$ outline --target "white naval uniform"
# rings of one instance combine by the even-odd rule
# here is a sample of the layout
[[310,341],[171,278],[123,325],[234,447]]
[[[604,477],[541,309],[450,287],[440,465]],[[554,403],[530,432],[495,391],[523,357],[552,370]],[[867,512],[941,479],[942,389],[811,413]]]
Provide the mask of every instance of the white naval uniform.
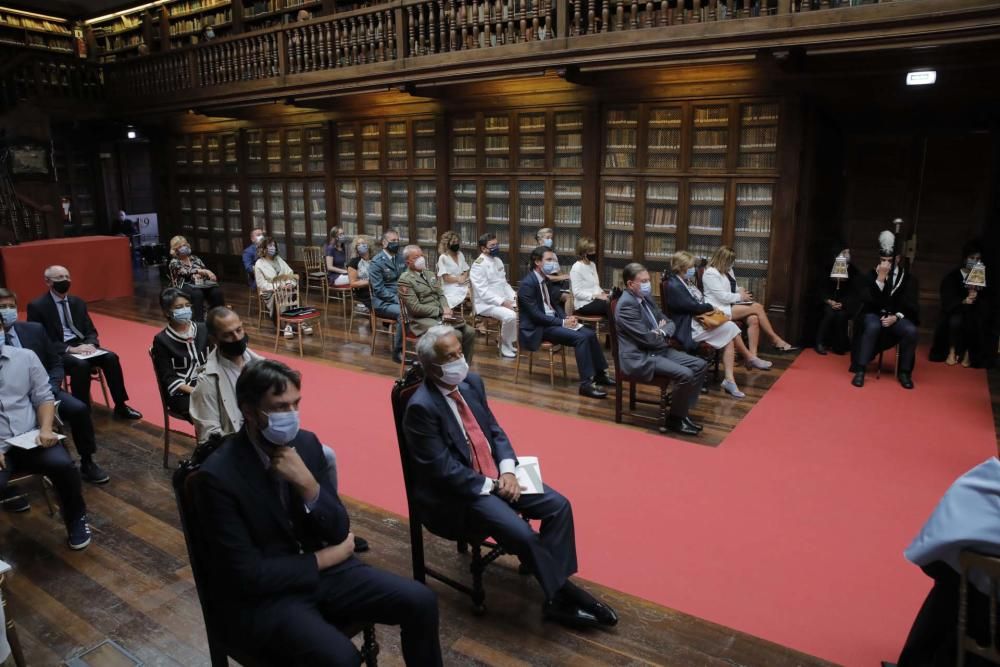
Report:
[[514,353],[514,344],[517,338],[517,327],[516,312],[502,305],[504,301],[516,302],[516,294],[507,281],[504,265],[501,259],[482,254],[473,263],[470,270],[470,280],[472,284],[474,296],[474,309],[476,314],[496,319],[501,322],[500,348],[502,353],[511,357]]

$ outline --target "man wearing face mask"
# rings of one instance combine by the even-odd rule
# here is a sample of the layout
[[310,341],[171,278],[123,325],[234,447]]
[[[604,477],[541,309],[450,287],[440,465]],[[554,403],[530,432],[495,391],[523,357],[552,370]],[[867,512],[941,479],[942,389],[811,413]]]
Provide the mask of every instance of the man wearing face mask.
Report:
[[600,344],[593,330],[582,326],[574,316],[567,317],[559,299],[559,288],[545,277],[559,272],[559,265],[554,252],[542,245],[532,251],[530,260],[533,271],[521,281],[517,294],[520,316],[519,342],[523,350],[538,351],[543,341],[574,347],[580,380],[579,394],[591,398],[603,398],[608,395],[597,385],[614,386],[614,381],[607,373],[608,366]]
[[[491,535],[510,553],[515,554],[531,569],[547,599],[542,610],[546,618],[573,627],[615,626],[617,613],[568,580],[577,570],[573,516],[569,501],[546,484],[543,493],[522,495],[515,473],[517,459],[512,445],[489,408],[482,379],[469,371],[454,329],[445,325],[433,326],[417,343],[417,353],[427,377],[408,403],[403,421],[415,473],[414,492],[426,526],[435,534],[453,540],[475,532]],[[536,533],[520,516],[541,520],[540,533]]]
[[[399,233],[393,229],[387,229],[382,237],[383,250],[371,261],[369,268],[369,279],[372,295],[372,304],[377,315],[381,317],[399,319],[400,314],[397,290],[397,284],[400,276],[406,269],[406,265],[399,251]],[[393,347],[393,360],[399,364],[402,346],[402,327],[400,322],[396,329]]]
[[[42,363],[49,377],[49,384],[58,406],[58,417],[71,428],[73,443],[80,457],[80,474],[83,479],[93,484],[104,484],[111,478],[94,460],[97,446],[90,407],[61,388],[65,375],[61,352],[58,346],[50,341],[43,327],[39,323],[18,321],[17,300],[15,293],[0,287],[0,309],[6,345],[33,351]],[[4,503],[4,509],[11,511],[26,511],[30,506],[25,498]]]
[[[421,248],[416,245],[407,245],[401,253],[408,269],[399,277],[398,284],[400,303],[406,307],[409,320],[409,329],[414,335],[421,336],[430,328],[441,323],[443,319],[457,320],[444,295],[439,281],[432,271],[427,270],[425,259]],[[463,322],[455,322],[453,325],[462,339],[462,348],[466,359],[471,361],[473,357],[476,335],[474,330]]]
[[251,361],[236,382],[236,398],[245,423],[239,432],[227,438],[201,467],[198,506],[216,576],[210,581],[210,595],[220,604],[227,637],[237,639],[242,648],[278,665],[343,665],[360,663],[356,647],[331,621],[401,625],[402,652],[406,664],[433,667],[442,663],[438,634],[438,616],[436,595],[421,583],[370,567],[355,558],[349,515],[325,473],[326,461],[316,435],[299,428],[300,375],[278,361]]
[[27,311],[28,320],[42,324],[51,341],[60,349],[66,374],[69,378],[72,395],[89,406],[92,368],[102,368],[114,405],[114,416],[123,419],[141,419],[143,415],[126,404],[128,397],[119,358],[114,352],[100,348],[97,331],[89,315],[86,302],[70,294],[71,278],[69,271],[64,266],[54,265],[46,268],[43,275],[49,291],[28,304]]
[[485,233],[479,240],[480,256],[474,261],[470,271],[470,280],[473,288],[474,308],[477,315],[498,320],[501,324],[499,347],[501,358],[516,358],[514,346],[517,336],[516,293],[508,283],[503,262],[499,256],[500,252],[499,243],[494,233]]
[[671,347],[669,343],[676,330],[675,322],[667,319],[651,297],[652,289],[649,273],[640,263],[630,263],[623,268],[623,278],[626,288],[617,303],[614,316],[618,342],[621,371],[627,375],[648,382],[655,376],[669,377],[673,386],[666,426],[669,430],[685,435],[698,435],[703,427],[690,419],[689,411],[697,403],[708,366],[706,360]]
[[[555,273],[546,275],[546,279],[556,284],[561,291],[559,300],[565,303],[569,298],[570,281],[571,277],[569,274],[562,274],[557,270]],[[536,240],[538,244],[552,250],[555,254],[554,239],[554,233],[553,229],[547,227],[543,227],[536,232]],[[555,262],[559,265],[558,257],[557,256]]]
[[254,228],[250,234],[250,244],[244,250],[242,254],[242,262],[251,285],[255,287],[254,268],[257,258],[257,246],[264,235],[263,230],[259,228]]

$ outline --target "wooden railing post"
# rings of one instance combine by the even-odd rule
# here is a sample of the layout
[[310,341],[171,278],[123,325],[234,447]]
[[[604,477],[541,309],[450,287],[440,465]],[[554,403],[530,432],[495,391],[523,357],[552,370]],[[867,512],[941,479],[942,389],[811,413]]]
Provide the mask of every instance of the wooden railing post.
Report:
[[393,8],[394,16],[397,59],[403,61],[416,54],[409,53],[407,46],[407,38],[409,27],[406,17],[406,13],[401,5]]
[[289,71],[289,61],[287,51],[287,35],[284,29],[277,32],[276,36],[277,40],[278,74],[283,77],[288,75]]
[[547,26],[553,36],[566,37],[570,37],[569,0],[556,0],[556,6],[555,31],[551,31],[551,26]]

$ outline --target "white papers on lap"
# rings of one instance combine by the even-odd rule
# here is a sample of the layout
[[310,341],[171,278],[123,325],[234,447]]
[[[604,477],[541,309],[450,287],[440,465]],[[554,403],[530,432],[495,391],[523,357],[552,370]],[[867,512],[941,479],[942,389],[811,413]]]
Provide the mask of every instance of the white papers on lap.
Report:
[[73,356],[79,359],[87,359],[92,358],[103,355],[107,353],[107,351],[102,349],[97,349],[91,353],[72,353],[72,357]]
[[529,456],[519,456],[515,473],[523,495],[527,495],[540,494],[544,492],[542,479],[539,462],[537,457]]
[[[39,429],[34,429],[34,430],[9,438],[5,441],[9,444],[24,449],[32,449],[38,447],[37,441],[37,437],[39,434]],[[56,433],[55,436],[59,441],[66,437]]]

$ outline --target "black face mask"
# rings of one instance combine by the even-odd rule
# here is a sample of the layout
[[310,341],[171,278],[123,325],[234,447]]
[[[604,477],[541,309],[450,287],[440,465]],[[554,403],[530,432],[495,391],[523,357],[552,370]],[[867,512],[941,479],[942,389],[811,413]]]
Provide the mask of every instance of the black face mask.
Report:
[[399,248],[399,243],[395,241],[389,242],[386,246],[386,250],[391,254],[395,254]]
[[460,249],[460,243],[453,243],[449,245],[449,250],[453,252],[458,252]]
[[597,258],[597,254],[595,253],[588,253],[586,256],[589,261],[594,262],[595,262]]
[[237,341],[231,341],[219,342],[218,345],[219,350],[224,356],[232,358],[242,356],[246,350],[248,346],[249,337],[248,334],[244,334],[243,338]]
[[61,280],[59,281],[53,281],[52,286],[53,290],[59,294],[64,295],[70,290],[71,284],[71,280]]

